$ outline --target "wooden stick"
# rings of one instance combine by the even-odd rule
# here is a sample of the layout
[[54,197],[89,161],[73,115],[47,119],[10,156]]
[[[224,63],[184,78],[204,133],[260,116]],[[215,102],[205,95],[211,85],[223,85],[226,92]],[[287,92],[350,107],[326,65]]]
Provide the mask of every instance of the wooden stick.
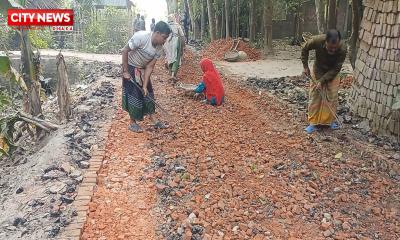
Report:
[[31,116],[27,114],[22,112],[18,112],[18,115],[22,118],[28,119],[34,124],[38,124],[43,126],[48,129],[53,130],[57,130],[59,127],[60,126],[53,123],[49,122],[39,118]]
[[20,119],[26,122],[33,124],[42,129],[48,132],[51,132],[51,130],[41,124],[36,121],[33,120],[29,118],[27,118],[23,116],[19,116]]

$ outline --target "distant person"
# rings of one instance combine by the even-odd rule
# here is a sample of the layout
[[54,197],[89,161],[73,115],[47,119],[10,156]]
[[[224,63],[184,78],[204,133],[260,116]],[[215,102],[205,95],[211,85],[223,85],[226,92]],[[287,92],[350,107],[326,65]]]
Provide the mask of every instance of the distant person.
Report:
[[171,32],[170,28],[167,23],[160,21],[155,25],[154,32],[150,32],[140,31],[135,33],[124,48],[122,54],[123,78],[122,87],[123,91],[122,98],[122,108],[129,113],[131,122],[128,128],[134,132],[141,132],[143,131],[137,121],[142,121],[145,115],[149,115],[151,121],[153,121],[155,128],[161,129],[168,127],[159,121],[155,120],[152,116],[155,112],[154,96],[153,88],[150,78],[155,66],[156,62],[161,56],[163,49],[163,45],[169,36]]
[[[309,126],[305,129],[307,133],[311,133],[318,129],[318,126],[325,125],[330,126],[331,129],[339,129],[338,123],[335,121],[338,102],[338,93],[340,82],[339,73],[345,60],[347,52],[347,49],[345,45],[341,40],[341,35],[338,30],[332,29],[325,34],[316,36],[306,42],[302,49],[301,58],[306,76],[311,77],[308,116]],[[312,71],[310,71],[308,64],[309,50],[315,50],[316,57]]]
[[134,21],[133,24],[133,31],[134,33],[139,31],[141,30],[140,27],[140,19],[141,21],[140,16],[140,14],[137,14],[137,16]]
[[224,103],[224,89],[222,81],[220,75],[216,69],[214,65],[210,59],[205,58],[200,61],[200,66],[203,72],[203,77],[202,82],[198,85],[194,91],[197,98],[202,92],[205,96],[205,101],[210,104],[214,106],[218,106]]
[[185,38],[183,31],[180,25],[175,21],[175,17],[171,14],[168,18],[168,23],[171,29],[171,34],[164,45],[164,50],[166,55],[166,59],[171,76],[171,80],[175,83],[177,80],[176,76],[178,71],[181,64],[181,59],[183,52],[185,42],[184,38]]
[[152,22],[150,26],[150,29],[153,33],[155,25],[155,20],[156,19],[152,18]]
[[141,18],[139,22],[140,22],[140,29],[141,31],[145,31],[146,29],[145,23],[145,19],[144,16],[141,16]]

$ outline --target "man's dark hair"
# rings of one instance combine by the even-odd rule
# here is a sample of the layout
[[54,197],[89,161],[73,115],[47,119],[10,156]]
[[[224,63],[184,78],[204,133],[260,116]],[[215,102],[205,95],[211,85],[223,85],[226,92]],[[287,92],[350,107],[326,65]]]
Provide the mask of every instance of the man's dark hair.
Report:
[[140,14],[137,14],[137,17],[140,18]]
[[326,36],[326,42],[333,44],[337,44],[336,43],[341,41],[341,36],[340,31],[339,31],[335,29],[331,29],[327,31]]
[[169,35],[171,32],[171,30],[168,24],[162,21],[159,21],[155,26],[153,33],[154,32],[159,32],[163,34]]

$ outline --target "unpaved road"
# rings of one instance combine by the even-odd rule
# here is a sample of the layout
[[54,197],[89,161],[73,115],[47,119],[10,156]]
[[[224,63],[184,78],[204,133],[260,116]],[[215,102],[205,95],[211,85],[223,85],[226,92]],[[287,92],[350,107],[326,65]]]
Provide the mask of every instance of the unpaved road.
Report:
[[[66,50],[61,50],[62,54],[66,57],[75,57],[81,59],[79,60],[106,62],[112,62],[116,64],[121,64],[121,57],[120,55],[110,54],[97,54],[80,52],[76,51]],[[51,49],[40,49],[40,52],[41,56],[52,56],[56,57],[58,55],[60,51],[55,50]],[[20,52],[18,51],[10,51],[11,54],[16,56],[20,56]]]
[[[107,142],[105,161],[99,176],[99,184],[95,191],[82,239],[314,239],[400,239],[400,188],[398,174],[398,162],[385,157],[387,153],[368,144],[356,141],[344,129],[335,132],[325,131],[308,137],[303,131],[305,123],[298,120],[286,105],[267,95],[260,95],[240,86],[234,79],[224,78],[227,103],[221,107],[212,107],[190,99],[168,82],[165,71],[159,64],[153,76],[157,101],[171,113],[170,117],[160,116],[171,124],[171,128],[155,132],[149,125],[144,133],[136,134],[128,132],[128,116],[120,109],[114,118]],[[198,60],[189,51],[179,78],[185,83],[195,83],[202,78],[197,64]],[[392,171],[388,175],[388,165]]]
[[251,62],[243,62],[231,63],[222,61],[217,63],[217,65],[222,67],[228,73],[240,76],[254,77],[270,79],[268,78],[278,78],[284,76],[296,76],[300,74],[303,70],[301,63],[300,65],[298,59],[286,60],[277,60],[262,60]]

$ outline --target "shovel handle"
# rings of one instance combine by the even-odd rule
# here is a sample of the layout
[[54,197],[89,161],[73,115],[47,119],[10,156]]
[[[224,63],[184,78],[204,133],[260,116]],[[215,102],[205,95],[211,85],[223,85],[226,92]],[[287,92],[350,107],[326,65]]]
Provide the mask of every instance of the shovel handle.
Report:
[[[171,115],[162,107],[152,98],[150,96],[146,96],[149,100],[150,98],[150,101],[154,103],[156,107],[157,107],[164,113],[169,116]],[[135,86],[139,88],[142,93],[143,95],[144,93],[144,92],[143,88],[138,85],[140,84],[137,84],[135,80],[131,78],[130,80]]]
[[235,50],[237,50],[238,44],[239,46],[240,39],[237,39],[236,45],[234,49]]

